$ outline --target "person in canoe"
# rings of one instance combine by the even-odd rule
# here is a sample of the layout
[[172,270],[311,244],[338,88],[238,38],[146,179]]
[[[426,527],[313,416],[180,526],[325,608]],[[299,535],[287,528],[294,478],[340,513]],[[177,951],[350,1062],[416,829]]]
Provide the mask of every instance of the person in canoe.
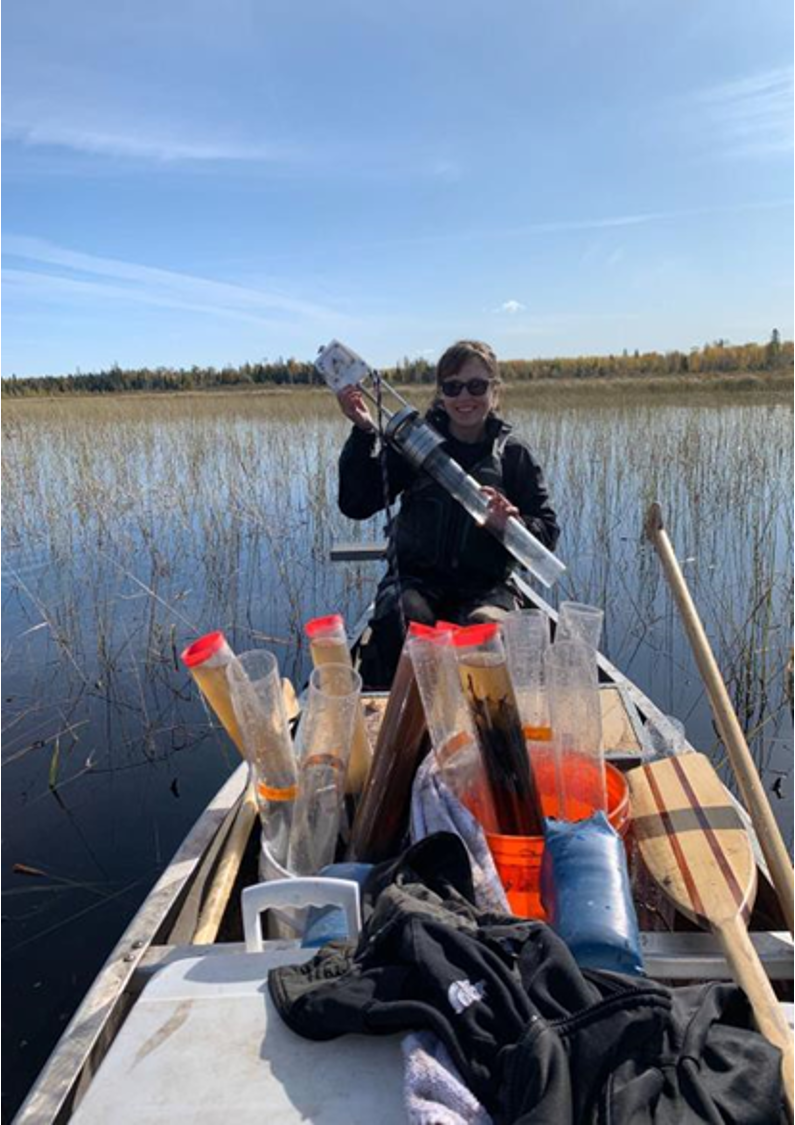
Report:
[[[400,497],[400,508],[389,529],[388,570],[377,591],[370,638],[362,653],[361,674],[368,688],[389,687],[401,652],[406,621],[432,624],[441,619],[461,624],[498,620],[518,605],[507,580],[515,562],[489,531],[478,527],[465,510],[431,477],[410,467],[393,448],[387,449],[385,473],[377,453],[376,426],[360,389],[354,385],[339,392],[340,409],[354,425],[339,458],[339,508],[347,518],[366,520]],[[540,467],[525,444],[498,415],[500,378],[497,358],[487,343],[460,340],[445,351],[436,367],[436,395],[425,418],[445,437],[444,450],[481,484],[490,499],[488,523],[499,530],[510,516],[517,516],[546,547],[553,550],[560,533]]]

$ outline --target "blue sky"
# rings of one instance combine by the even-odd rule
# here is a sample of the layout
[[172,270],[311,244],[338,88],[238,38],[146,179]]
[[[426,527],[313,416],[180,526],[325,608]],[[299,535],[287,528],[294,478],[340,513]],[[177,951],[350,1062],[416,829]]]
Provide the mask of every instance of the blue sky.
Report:
[[486,339],[506,358],[690,347],[720,337],[736,342],[793,334],[792,11],[788,2],[573,0],[347,0],[158,1],[41,0],[6,5],[3,23],[2,374],[62,373],[110,366],[224,364],[287,356],[308,359],[334,335],[377,364],[437,353],[461,335]]

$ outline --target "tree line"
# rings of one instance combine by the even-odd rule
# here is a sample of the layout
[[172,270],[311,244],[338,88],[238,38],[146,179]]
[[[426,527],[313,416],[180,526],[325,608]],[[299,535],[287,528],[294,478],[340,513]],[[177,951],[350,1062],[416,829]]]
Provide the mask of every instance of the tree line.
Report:
[[[721,339],[686,351],[654,352],[624,351],[619,355],[500,361],[501,375],[506,382],[612,378],[648,378],[678,376],[764,372],[793,366],[793,341],[781,341],[779,330],[774,330],[768,343],[731,344]],[[185,370],[166,367],[125,369],[115,364],[105,371],[19,378],[13,374],[2,379],[2,395],[10,397],[199,390],[249,386],[300,387],[318,385],[322,382],[311,362],[280,359],[219,368],[194,366]],[[426,360],[405,357],[393,367],[382,369],[384,377],[400,385],[428,384],[434,381],[434,365]]]

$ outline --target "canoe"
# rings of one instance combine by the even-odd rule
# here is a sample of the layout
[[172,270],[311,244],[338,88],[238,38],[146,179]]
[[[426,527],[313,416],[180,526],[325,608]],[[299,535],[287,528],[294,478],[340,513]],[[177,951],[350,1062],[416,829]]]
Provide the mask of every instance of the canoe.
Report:
[[[182,1081],[200,1090],[208,1069],[205,1059],[234,1043],[234,1027],[221,1016],[199,1026],[197,1013],[229,993],[236,997],[240,1033],[252,1047],[251,1069],[229,1077],[224,1104],[214,1104],[211,1093],[201,1094],[202,1121],[262,1119],[280,1121],[355,1121],[400,1119],[399,1052],[393,1036],[372,1040],[350,1035],[332,1045],[309,1043],[270,1023],[263,1041],[262,979],[271,958],[294,958],[299,942],[273,942],[263,954],[246,953],[240,905],[241,888],[258,880],[259,826],[248,795],[248,766],[242,762],[212,799],[130,923],[68,1025],[14,1120],[19,1125],[76,1121],[163,1121],[175,1119],[174,1110],[146,1088],[145,1068],[170,1035],[175,1051],[182,1027],[183,1040],[176,1073],[158,1072],[164,1090]],[[664,915],[646,903],[640,912],[644,961],[649,975],[670,982],[730,979],[730,972],[714,936],[694,929],[683,917]],[[637,764],[645,723],[651,720],[663,731],[669,720],[637,686],[600,654],[599,665],[604,714],[608,715],[607,756],[622,769]],[[759,890],[749,927],[753,943],[771,980],[783,984],[792,980],[793,949],[757,847]],[[524,605],[540,608],[555,622],[557,613],[518,575],[515,588]],[[334,550],[335,560],[379,558],[379,547],[355,545]],[[385,695],[371,692],[364,702],[376,723]],[[350,632],[354,651],[366,625],[367,613]],[[153,1013],[172,1012],[153,1032]],[[346,1075],[359,1074],[354,1101]],[[750,819],[730,794],[753,837]],[[111,1116],[107,1099],[116,1097]]]

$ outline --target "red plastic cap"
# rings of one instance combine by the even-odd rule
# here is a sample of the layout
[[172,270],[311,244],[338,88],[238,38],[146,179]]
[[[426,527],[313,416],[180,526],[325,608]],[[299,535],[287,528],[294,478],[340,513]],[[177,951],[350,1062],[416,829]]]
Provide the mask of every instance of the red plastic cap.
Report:
[[341,631],[344,633],[345,626],[343,617],[339,613],[315,618],[307,622],[304,627],[305,634],[310,639],[327,634]]
[[408,624],[408,636],[414,638],[419,638],[425,640],[434,640],[438,639],[438,632],[437,627],[411,621]]
[[222,631],[215,631],[207,634],[195,641],[182,652],[181,659],[186,666],[190,668],[200,665],[217,652],[226,644],[226,639]]
[[468,647],[483,644],[493,639],[498,634],[499,624],[495,622],[479,624],[459,628],[453,635],[452,642],[456,647]]

